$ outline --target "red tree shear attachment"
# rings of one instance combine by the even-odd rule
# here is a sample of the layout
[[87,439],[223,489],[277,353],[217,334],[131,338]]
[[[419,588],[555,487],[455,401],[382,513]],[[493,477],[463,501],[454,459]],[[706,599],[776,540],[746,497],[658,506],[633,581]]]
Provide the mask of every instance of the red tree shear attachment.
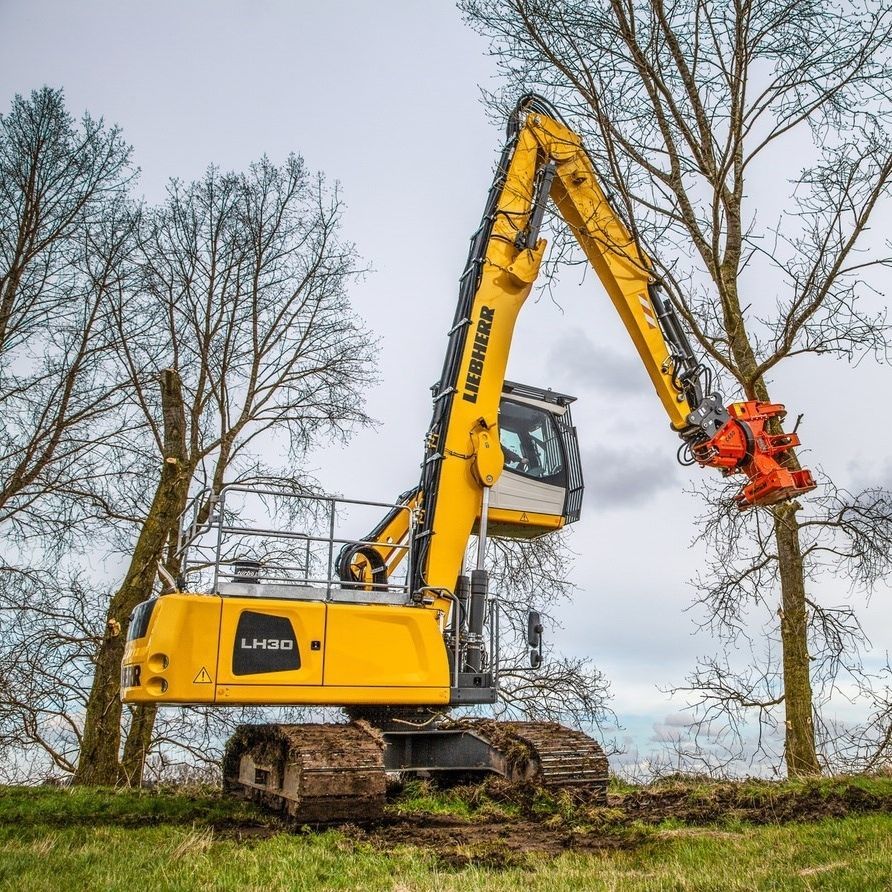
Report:
[[769,434],[765,429],[768,422],[776,416],[781,421],[786,414],[784,405],[755,401],[730,404],[727,408],[730,418],[712,438],[693,447],[692,452],[699,465],[720,468],[726,474],[745,473],[750,480],[736,497],[737,508],[771,505],[813,490],[816,486],[810,470],[789,467],[777,458],[801,443],[796,433]]

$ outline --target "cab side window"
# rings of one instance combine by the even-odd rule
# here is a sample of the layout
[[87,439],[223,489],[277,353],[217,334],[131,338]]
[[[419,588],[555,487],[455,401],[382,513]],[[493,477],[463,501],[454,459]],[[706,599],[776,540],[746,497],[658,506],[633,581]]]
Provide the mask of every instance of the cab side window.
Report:
[[566,485],[566,476],[562,444],[552,415],[547,411],[525,404],[502,400],[499,417],[500,440],[504,455],[506,470],[553,485]]

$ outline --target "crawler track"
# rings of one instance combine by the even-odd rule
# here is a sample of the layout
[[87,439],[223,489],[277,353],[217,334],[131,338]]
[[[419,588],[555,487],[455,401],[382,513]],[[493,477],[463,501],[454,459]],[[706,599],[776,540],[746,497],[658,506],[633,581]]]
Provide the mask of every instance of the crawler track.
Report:
[[[386,775],[388,768],[388,731],[363,720],[340,724],[247,725],[239,727],[227,746],[223,767],[225,788],[307,824],[373,823],[382,817],[386,796]],[[554,789],[566,789],[584,796],[590,803],[606,802],[607,760],[599,744],[586,735],[551,722],[501,722],[481,719],[442,722],[443,732],[465,731],[483,740],[494,755],[492,770],[512,781],[535,784]]]
[[[565,788],[584,794],[590,801],[606,804],[608,776],[608,760],[599,744],[584,733],[551,722],[501,722],[484,719],[461,721],[461,725],[473,730],[509,756],[509,780],[526,781],[551,789]],[[526,749],[527,761],[523,764],[522,750]],[[518,755],[511,759],[512,751]]]
[[314,824],[349,822],[364,823],[376,821],[381,817],[385,801],[386,783],[381,735],[364,722],[337,725],[333,724],[241,725],[227,744],[223,767],[224,788],[305,823]]

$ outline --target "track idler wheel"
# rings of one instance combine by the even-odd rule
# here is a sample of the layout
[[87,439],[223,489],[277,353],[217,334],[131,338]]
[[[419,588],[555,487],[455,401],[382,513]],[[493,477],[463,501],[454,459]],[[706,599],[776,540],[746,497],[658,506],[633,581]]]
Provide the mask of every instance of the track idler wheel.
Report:
[[552,791],[566,790],[570,794],[579,796],[592,805],[606,805],[609,770],[607,757],[598,742],[582,732],[551,722],[508,722],[485,719],[463,719],[455,722],[454,726],[469,730],[486,740],[490,746],[504,756],[505,765],[504,776],[513,782],[541,786]]

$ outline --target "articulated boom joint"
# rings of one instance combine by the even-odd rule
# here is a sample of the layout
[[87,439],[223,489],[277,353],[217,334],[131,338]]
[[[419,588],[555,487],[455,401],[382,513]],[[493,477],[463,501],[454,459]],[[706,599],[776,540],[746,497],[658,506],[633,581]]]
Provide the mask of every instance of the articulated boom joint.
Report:
[[735,499],[738,508],[742,510],[754,506],[769,506],[813,490],[816,486],[810,470],[799,468],[785,460],[790,450],[800,445],[800,440],[796,432],[771,434],[765,428],[772,419],[782,420],[786,413],[783,404],[749,401],[730,404],[727,409],[727,421],[710,439],[691,445],[692,456],[702,466],[719,468],[724,474],[745,473],[749,480]]

